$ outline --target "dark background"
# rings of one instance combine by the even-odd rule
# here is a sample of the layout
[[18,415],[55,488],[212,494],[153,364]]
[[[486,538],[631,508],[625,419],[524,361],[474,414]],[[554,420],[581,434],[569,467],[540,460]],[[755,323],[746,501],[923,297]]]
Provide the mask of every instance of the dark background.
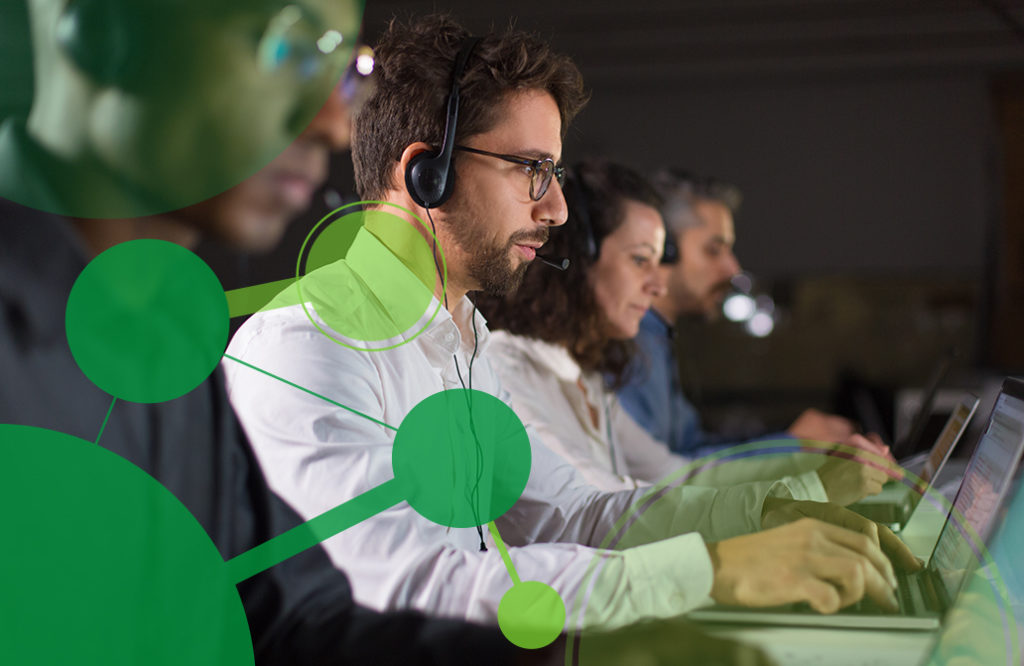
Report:
[[[920,386],[941,354],[952,345],[961,350],[946,386],[990,391],[991,377],[1024,370],[1024,187],[1024,3],[1008,0],[731,0],[559,3],[534,1],[452,0],[431,3],[368,0],[365,26],[370,44],[389,19],[444,9],[476,33],[513,24],[539,33],[577,61],[593,98],[571,129],[563,152],[567,163],[590,155],[604,155],[646,171],[671,164],[734,181],[746,196],[737,220],[737,256],[780,307],[776,330],[766,339],[751,338],[737,324],[682,322],[680,342],[685,381],[711,421],[733,428],[784,425],[802,406],[813,405],[864,418],[853,395],[866,388],[890,426],[899,388]],[[208,245],[200,249],[230,288],[286,277],[293,268],[298,245],[326,205],[294,225],[282,249],[268,257],[240,257]],[[28,66],[0,65],[0,116],[24,111],[30,88]],[[340,155],[329,187],[346,197],[353,196],[348,155]],[[0,34],[5,51],[27,37],[24,26],[5,17]],[[8,11],[19,0],[0,0]]]

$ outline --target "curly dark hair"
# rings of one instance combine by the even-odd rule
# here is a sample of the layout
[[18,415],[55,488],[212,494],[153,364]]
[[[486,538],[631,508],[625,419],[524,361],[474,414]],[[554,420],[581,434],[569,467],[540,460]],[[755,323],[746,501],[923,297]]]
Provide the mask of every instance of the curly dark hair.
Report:
[[[457,54],[470,33],[446,15],[430,15],[405,25],[393,19],[375,47],[376,87],[354,119],[353,158],[357,189],[362,200],[377,200],[395,186],[392,175],[394,166],[407,146],[420,140],[438,148],[443,140],[445,108]],[[502,34],[491,33],[483,36],[472,52],[460,82],[460,103],[456,142],[463,143],[467,138],[491,130],[500,119],[501,101],[509,93],[542,89],[550,93],[559,108],[563,138],[571,121],[587,101],[581,74],[573,62],[566,56],[554,53],[546,43],[534,35],[510,28]]]
[[564,226],[552,229],[543,254],[570,259],[570,265],[564,274],[558,274],[550,267],[536,260],[529,266],[519,289],[501,298],[480,293],[472,295],[474,302],[487,319],[490,328],[565,346],[583,370],[602,373],[611,389],[624,385],[627,368],[636,351],[634,340],[610,339],[604,335],[604,315],[597,303],[588,276],[590,267],[598,260],[603,239],[616,230],[624,221],[624,202],[635,201],[659,209],[663,200],[644,177],[626,166],[605,161],[587,161],[570,170],[563,189],[569,209],[568,221]]

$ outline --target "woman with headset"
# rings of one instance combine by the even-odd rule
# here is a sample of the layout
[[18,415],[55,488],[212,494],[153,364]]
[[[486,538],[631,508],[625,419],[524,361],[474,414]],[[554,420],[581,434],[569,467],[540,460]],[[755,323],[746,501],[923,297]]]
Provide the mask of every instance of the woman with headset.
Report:
[[[666,239],[658,195],[642,176],[625,166],[602,161],[583,163],[570,172],[564,191],[569,208],[568,224],[551,232],[547,256],[569,259],[569,269],[554,275],[549,267],[534,262],[527,270],[520,288],[502,299],[480,295],[475,300],[493,332],[488,352],[518,415],[535,428],[547,445],[576,466],[590,483],[607,491],[653,484],[670,476],[703,485],[724,485],[784,477],[798,499],[848,504],[880,491],[887,474],[880,469],[838,457],[795,455],[793,444],[765,448],[765,454],[705,467],[696,477],[688,473],[692,460],[672,453],[635,422],[618,403],[613,390],[625,380],[628,366],[637,352],[632,340],[654,298],[666,289],[658,270]],[[869,448],[854,435],[846,444]]]

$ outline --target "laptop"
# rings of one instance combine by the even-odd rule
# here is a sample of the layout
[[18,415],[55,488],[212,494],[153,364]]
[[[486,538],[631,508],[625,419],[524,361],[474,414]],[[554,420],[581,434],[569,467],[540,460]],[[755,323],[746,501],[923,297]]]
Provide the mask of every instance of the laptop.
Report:
[[944,631],[938,636],[929,664],[947,664],[952,656],[958,658],[965,663],[1024,664],[1024,569],[1021,565],[1021,554],[1024,550],[1024,481],[1018,468],[1017,478],[1007,500],[1002,503],[1005,511],[988,541],[991,560],[972,574],[957,602],[944,621]]
[[933,368],[923,392],[920,406],[911,424],[908,434],[904,437],[895,441],[891,447],[893,455],[901,459],[912,455],[920,450],[922,444],[921,439],[929,423],[938,391],[949,372],[955,359],[959,356],[958,349],[954,347],[945,352]]
[[923,570],[913,573],[897,571],[899,611],[887,614],[869,598],[831,615],[819,614],[804,603],[766,608],[733,607],[721,605],[693,611],[686,616],[694,621],[751,624],[792,625],[851,628],[929,630],[937,628],[976,563],[981,541],[988,537],[1024,449],[1024,381],[1007,379],[997,400],[987,427],[970,459],[951,511],[947,516],[929,561]]
[[868,497],[847,507],[874,521],[885,524],[896,530],[901,529],[910,519],[924,494],[930,489],[965,431],[979,404],[979,398],[969,394],[957,404],[929,452],[901,461],[902,466],[920,478],[920,485],[906,485],[897,481],[887,484],[879,495]]

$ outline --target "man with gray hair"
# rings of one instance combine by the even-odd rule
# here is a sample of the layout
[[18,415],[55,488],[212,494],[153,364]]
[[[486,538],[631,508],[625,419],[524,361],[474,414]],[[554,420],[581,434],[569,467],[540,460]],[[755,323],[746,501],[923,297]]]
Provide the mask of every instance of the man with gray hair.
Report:
[[[619,398],[629,414],[658,440],[667,444],[671,450],[682,455],[696,456],[737,443],[702,428],[698,412],[683,393],[673,350],[674,324],[681,316],[694,315],[713,320],[719,315],[722,303],[730,288],[732,279],[742,271],[733,251],[735,240],[734,217],[742,201],[742,194],[735,185],[713,178],[696,176],[676,167],[659,171],[651,180],[665,201],[661,211],[667,228],[666,250],[661,269],[668,291],[656,299],[642,321],[636,341],[643,353],[630,371],[628,384],[619,391]],[[808,408],[781,436],[824,441],[843,441],[853,433],[852,423],[843,418]]]

